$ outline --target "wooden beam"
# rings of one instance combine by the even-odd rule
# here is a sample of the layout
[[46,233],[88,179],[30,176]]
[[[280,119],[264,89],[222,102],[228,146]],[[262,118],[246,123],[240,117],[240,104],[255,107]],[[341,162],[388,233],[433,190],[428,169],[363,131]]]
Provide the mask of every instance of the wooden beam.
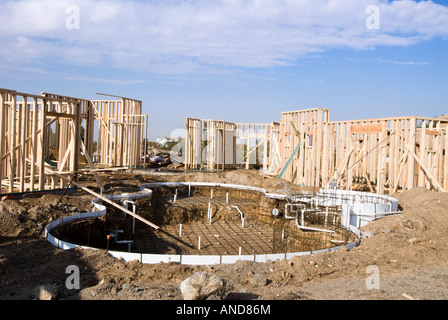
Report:
[[52,118],[59,118],[70,119],[75,120],[76,118],[76,114],[70,114],[58,112],[47,112],[47,117]]
[[381,133],[382,129],[382,127],[379,123],[378,125],[357,125],[351,126],[350,131],[352,133]]
[[[406,149],[405,153],[403,155],[400,160],[398,164],[400,167],[399,166],[399,171],[396,177],[395,178],[396,183],[395,184],[393,188],[392,194],[396,192],[399,185],[399,183],[398,181],[400,180],[404,167],[404,163],[405,163],[408,156],[409,150]],[[400,164],[401,162],[401,166]]]
[[437,136],[441,133],[438,131],[430,130],[426,130],[426,134],[428,135],[432,135]]
[[92,170],[90,170],[94,176],[95,179],[100,189],[101,193],[101,195],[104,191],[104,187],[100,178],[94,169],[95,169],[94,165],[88,153],[84,143],[81,139],[79,139],[81,143],[81,147],[84,154],[84,156]]

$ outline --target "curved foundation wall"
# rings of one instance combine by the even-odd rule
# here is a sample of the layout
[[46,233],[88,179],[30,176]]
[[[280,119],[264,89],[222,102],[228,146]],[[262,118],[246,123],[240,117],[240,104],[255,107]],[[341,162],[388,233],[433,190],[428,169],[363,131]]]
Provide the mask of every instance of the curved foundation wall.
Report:
[[343,224],[345,226],[353,226],[357,228],[361,228],[371,221],[393,214],[402,213],[398,209],[398,200],[390,196],[357,191],[342,190],[334,189],[328,189],[326,190],[322,190],[314,197],[316,202],[320,205],[338,205],[342,206]]
[[[314,197],[301,198],[302,200],[312,201],[324,206],[335,205],[337,200],[345,212],[344,220],[346,220],[345,227],[357,236],[357,240],[348,244],[330,248],[313,251],[287,253],[244,255],[177,255],[137,253],[118,251],[107,251],[113,256],[128,261],[137,260],[143,263],[153,264],[163,262],[176,262],[188,265],[208,265],[226,263],[233,263],[239,260],[245,260],[259,262],[265,262],[280,259],[289,259],[295,256],[306,255],[321,252],[327,252],[344,248],[350,249],[358,245],[360,240],[359,222],[365,223],[388,214],[400,213],[397,209],[398,201],[390,197],[364,193],[353,193],[336,190],[339,192],[332,192],[334,202],[327,202],[323,191]],[[150,188],[161,187],[219,187],[223,188],[259,192],[269,199],[286,200],[294,200],[286,195],[269,193],[265,190],[260,188],[228,184],[185,182],[169,182],[167,183],[151,183],[142,185],[139,193],[107,196],[109,200],[118,201],[132,200],[154,195]],[[92,247],[84,246],[64,241],[55,237],[51,232],[57,227],[64,224],[80,220],[100,217],[106,215],[106,207],[100,203],[101,199],[93,199],[93,204],[95,208],[93,212],[77,214],[54,221],[47,225],[45,229],[45,236],[50,243],[57,247],[65,250],[80,247],[88,249],[97,249]],[[371,203],[363,203],[367,197]],[[297,200],[301,197],[293,197]]]

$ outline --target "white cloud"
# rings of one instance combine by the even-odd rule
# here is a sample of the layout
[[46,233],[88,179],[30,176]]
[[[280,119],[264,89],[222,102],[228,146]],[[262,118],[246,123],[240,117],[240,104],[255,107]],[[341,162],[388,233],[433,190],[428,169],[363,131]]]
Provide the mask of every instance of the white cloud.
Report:
[[[0,40],[3,47],[10,50],[0,50],[0,63],[12,63],[22,65],[30,65],[37,62],[49,65],[54,61],[71,65],[99,65],[158,73],[183,74],[202,72],[218,72],[223,69],[236,68],[260,68],[290,65],[305,55],[335,48],[370,49],[380,45],[393,46],[407,46],[426,39],[448,35],[448,8],[428,1],[336,0],[206,0],[193,0],[189,1],[171,0],[138,1],[122,0],[111,1],[75,0],[69,1],[31,0],[9,1],[0,3]],[[368,30],[365,25],[366,15],[365,8],[372,4],[380,7],[381,23],[379,30]],[[65,10],[71,4],[80,8],[80,30],[68,30],[65,26],[67,15]]]
[[416,61],[406,61],[388,60],[384,60],[380,58],[378,58],[377,61],[381,63],[389,63],[399,65],[428,65],[431,63],[427,61],[420,62]]

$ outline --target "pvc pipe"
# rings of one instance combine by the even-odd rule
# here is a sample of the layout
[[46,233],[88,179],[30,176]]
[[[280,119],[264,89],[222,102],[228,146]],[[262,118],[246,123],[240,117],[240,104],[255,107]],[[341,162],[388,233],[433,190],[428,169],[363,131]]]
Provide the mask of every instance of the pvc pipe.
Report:
[[[133,212],[134,216],[133,214],[132,228],[132,232],[134,235],[135,231],[135,220],[136,206],[134,201],[130,200],[126,200],[122,203],[127,206],[126,209],[127,207],[128,209],[128,204],[132,204],[133,208],[132,212]],[[126,212],[125,215],[126,217]]]
[[289,216],[288,213],[288,208],[294,204],[286,203],[285,206],[285,216],[283,216],[287,219],[293,219],[296,217],[292,216]]
[[208,205],[207,220],[208,218],[210,225],[211,223],[212,217],[211,204],[209,201]]
[[202,249],[201,248],[201,238],[199,235],[198,240],[198,250]]
[[239,206],[232,206],[232,207],[237,209],[240,214],[242,222],[242,226],[244,229],[244,217],[243,212],[237,207]]
[[228,204],[229,200],[229,195],[227,191],[226,193],[226,204]]
[[[321,228],[306,227],[298,223],[298,216],[295,220],[296,224],[296,227],[303,230],[318,231],[323,232],[334,233],[336,232],[332,230],[320,229]],[[303,216],[304,210],[302,210],[302,218]],[[302,220],[303,222],[303,217]]]
[[179,237],[182,237],[182,224],[180,224],[179,231]]
[[134,235],[135,231],[135,217],[133,217],[132,226],[132,232]]

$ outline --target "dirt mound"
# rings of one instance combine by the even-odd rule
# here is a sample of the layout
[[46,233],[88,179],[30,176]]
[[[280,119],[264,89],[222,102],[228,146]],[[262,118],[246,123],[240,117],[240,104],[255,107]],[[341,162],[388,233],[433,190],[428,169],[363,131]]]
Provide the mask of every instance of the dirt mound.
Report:
[[230,171],[211,173],[201,172],[175,176],[168,179],[169,181],[184,182],[206,182],[223,183],[256,187],[267,190],[269,192],[275,192],[287,194],[293,194],[304,190],[313,191],[313,187],[300,187],[290,182],[283,179],[279,179],[275,176],[265,175],[257,170],[232,170]]

